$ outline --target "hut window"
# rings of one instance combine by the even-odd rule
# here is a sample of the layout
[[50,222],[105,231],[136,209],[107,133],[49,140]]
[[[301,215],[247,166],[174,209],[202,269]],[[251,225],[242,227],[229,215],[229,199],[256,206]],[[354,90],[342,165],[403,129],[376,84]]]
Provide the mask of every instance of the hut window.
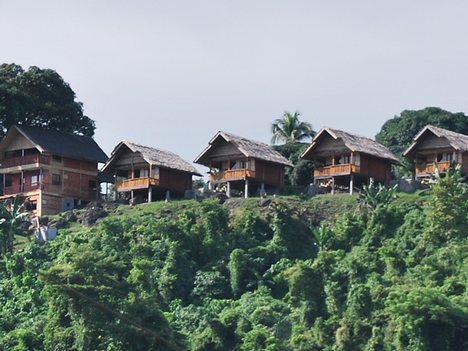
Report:
[[141,169],[140,173],[140,177],[148,177],[149,175],[149,169]]
[[5,187],[11,187],[13,182],[12,181],[12,176],[8,174],[6,174],[5,177]]
[[154,167],[152,170],[152,176],[153,178],[157,178],[158,180],[159,176],[159,167]]
[[28,199],[25,204],[25,207],[27,211],[32,211],[37,210],[37,200],[30,200]]
[[345,156],[341,156],[341,158],[339,160],[339,164],[349,164],[350,162],[350,156],[348,155],[343,155]]
[[126,170],[116,170],[116,177],[121,178],[126,178],[124,179],[128,178],[129,174],[130,173]]
[[133,172],[133,178],[140,178],[140,171],[139,169],[135,169]]
[[31,176],[31,186],[36,186],[38,183],[38,178],[40,178],[36,175],[32,175],[34,176]]
[[231,168],[232,169],[245,169],[247,165],[247,162],[244,160],[238,160],[240,161],[236,161]]
[[52,174],[52,184],[55,185],[60,185],[61,183],[61,176],[58,174]]
[[444,153],[442,159],[442,161],[451,162],[453,161],[453,154],[451,153]]
[[89,189],[94,190],[98,189],[97,188],[97,182],[94,180],[90,180],[89,183]]
[[62,157],[58,155],[53,155],[52,158],[53,161],[56,162],[62,162]]

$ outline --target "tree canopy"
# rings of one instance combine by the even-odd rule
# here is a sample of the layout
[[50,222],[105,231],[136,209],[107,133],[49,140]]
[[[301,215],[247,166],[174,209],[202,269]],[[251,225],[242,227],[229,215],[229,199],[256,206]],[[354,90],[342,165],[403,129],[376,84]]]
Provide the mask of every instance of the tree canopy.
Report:
[[299,142],[313,137],[315,133],[312,128],[311,124],[307,122],[303,122],[299,120],[300,114],[297,110],[293,115],[289,111],[285,111],[281,119],[275,119],[271,126],[272,136],[271,142],[275,144],[278,142],[290,143]]
[[427,107],[420,110],[404,110],[400,115],[386,121],[379,132],[376,136],[376,141],[386,146],[397,155],[401,155],[410,145],[414,136],[423,128],[429,124],[464,134],[468,134],[468,116],[461,112],[455,113],[450,112],[437,107]]
[[55,71],[51,69],[43,69],[33,66],[26,70],[16,64],[0,64],[0,137],[13,125],[41,126],[49,129],[88,136],[94,136],[95,122],[83,113],[83,104],[75,100],[76,96],[69,84]]

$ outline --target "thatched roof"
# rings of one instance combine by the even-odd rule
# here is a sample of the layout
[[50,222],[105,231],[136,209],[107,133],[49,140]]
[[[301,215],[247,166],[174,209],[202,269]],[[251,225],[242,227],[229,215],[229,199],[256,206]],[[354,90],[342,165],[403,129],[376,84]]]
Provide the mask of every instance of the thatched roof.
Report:
[[13,126],[8,131],[6,135],[2,140],[0,144],[0,151],[7,147],[18,134],[22,135],[27,139],[41,152],[47,152],[52,154],[75,159],[104,163],[109,158],[94,140],[90,137],[55,131],[39,127],[21,126]]
[[195,160],[194,162],[207,166],[209,166],[209,154],[212,149],[216,147],[215,142],[221,138],[226,142],[232,145],[247,158],[252,158],[293,167],[293,164],[288,159],[283,156],[277,151],[273,149],[270,145],[225,132],[219,131],[209,142],[209,144]]
[[413,142],[409,148],[404,152],[404,156],[406,156],[413,152],[414,149],[422,139],[427,132],[430,132],[439,138],[445,138],[450,145],[456,150],[463,151],[468,151],[468,135],[462,134],[438,127],[430,125],[426,125],[413,139]]
[[350,151],[357,152],[380,158],[386,159],[392,163],[399,164],[399,160],[391,151],[381,144],[369,138],[349,133],[339,130],[331,128],[323,128],[317,133],[309,147],[304,152],[301,156],[301,158],[308,158],[308,156],[315,148],[325,134],[329,135],[336,140],[341,140]]
[[188,162],[184,160],[179,156],[172,152],[141,145],[123,140],[113,150],[110,158],[102,168],[103,172],[112,167],[112,162],[118,157],[119,151],[125,146],[133,152],[136,153],[140,153],[144,160],[149,164],[157,166],[191,173],[195,175],[200,175],[198,171]]

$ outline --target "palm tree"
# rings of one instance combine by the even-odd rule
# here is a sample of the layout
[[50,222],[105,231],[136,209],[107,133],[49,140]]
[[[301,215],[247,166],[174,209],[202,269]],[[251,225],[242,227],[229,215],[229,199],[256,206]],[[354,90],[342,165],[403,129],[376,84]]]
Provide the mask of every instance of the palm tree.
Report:
[[305,139],[312,138],[315,133],[312,128],[311,124],[307,122],[302,122],[299,120],[300,114],[297,110],[293,115],[289,111],[285,111],[281,119],[275,119],[271,126],[271,130],[273,135],[271,140],[272,144],[276,144],[279,141],[283,141],[285,144],[298,142]]

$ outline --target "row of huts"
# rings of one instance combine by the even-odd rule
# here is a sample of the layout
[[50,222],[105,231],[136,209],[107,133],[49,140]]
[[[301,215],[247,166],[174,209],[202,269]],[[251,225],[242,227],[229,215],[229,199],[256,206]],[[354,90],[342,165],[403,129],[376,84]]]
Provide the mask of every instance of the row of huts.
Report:
[[[37,127],[13,126],[0,143],[0,171],[2,182],[2,199],[10,198],[18,194],[28,199],[29,210],[40,216],[65,211],[98,199],[102,182],[113,183],[116,193],[129,194],[132,199],[138,197],[149,202],[169,194],[182,195],[192,188],[192,176],[202,176],[190,163],[171,152],[123,141],[116,146],[109,158],[92,138],[53,131]],[[260,193],[284,186],[285,168],[293,165],[269,145],[225,132],[217,132],[194,162],[210,168],[209,183],[211,188],[223,186],[228,197],[235,188],[247,196]],[[336,187],[347,188],[351,192],[372,178],[385,184],[391,180],[391,164],[399,164],[399,159],[384,146],[371,139],[330,128],[322,128],[300,158],[312,161],[314,165],[314,183],[329,187],[333,192]],[[415,161],[415,178],[419,179],[433,176],[436,167],[442,172],[448,169],[452,162],[460,163],[462,172],[468,174],[468,136],[432,126],[427,126],[414,137],[414,141],[403,155]],[[98,163],[105,163],[99,171]]]

